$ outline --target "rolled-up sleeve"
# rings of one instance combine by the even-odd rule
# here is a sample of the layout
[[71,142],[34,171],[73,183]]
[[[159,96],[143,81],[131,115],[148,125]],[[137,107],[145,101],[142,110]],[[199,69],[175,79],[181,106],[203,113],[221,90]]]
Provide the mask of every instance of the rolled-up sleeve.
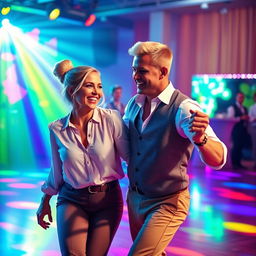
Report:
[[129,160],[129,143],[128,128],[125,124],[118,111],[112,111],[112,116],[114,131],[113,138],[114,136],[115,145],[119,154],[123,160],[125,160],[128,164]]
[[49,125],[50,135],[51,153],[52,159],[50,172],[47,179],[41,188],[42,192],[43,192],[49,195],[56,195],[58,192],[60,187],[63,183],[62,160],[61,162],[60,156],[58,150],[57,138],[50,126]]
[[[193,139],[192,139],[195,133],[196,132],[190,132],[190,122],[189,124],[191,114],[190,109],[194,110],[195,111],[202,111],[202,110],[199,104],[193,100],[187,99],[182,102],[177,112],[175,121],[176,123],[176,127],[179,134],[183,137],[188,138],[194,145]],[[226,146],[217,136],[210,125],[208,125],[205,131],[209,138],[215,141],[216,141],[220,142],[223,148],[224,155],[223,162],[220,166],[210,166],[211,168],[216,169],[220,169],[225,165],[227,157],[227,148]],[[199,151],[197,145],[196,147],[199,153],[201,160],[206,164],[203,159],[201,155],[201,152]]]

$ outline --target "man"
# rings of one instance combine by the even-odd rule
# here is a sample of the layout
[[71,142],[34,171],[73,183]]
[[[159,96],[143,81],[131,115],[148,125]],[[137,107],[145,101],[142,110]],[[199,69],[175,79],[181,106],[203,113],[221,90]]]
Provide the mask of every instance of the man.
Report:
[[249,114],[250,128],[250,132],[252,143],[252,155],[253,165],[253,169],[256,170],[256,91],[253,96],[254,102],[254,103],[249,109]]
[[227,115],[228,118],[232,118],[236,120],[237,121],[233,127],[232,129],[231,136],[232,141],[231,158],[232,165],[233,169],[244,169],[247,167],[244,167],[241,163],[241,161],[243,157],[242,150],[247,147],[250,142],[250,139],[249,134],[247,129],[248,123],[249,118],[247,108],[243,106],[244,99],[244,95],[242,92],[238,92],[236,96],[236,102],[228,108]]
[[108,108],[118,110],[121,116],[125,115],[124,114],[125,105],[121,102],[122,92],[122,87],[120,86],[116,86],[112,88],[112,97],[109,103],[105,104],[105,106],[103,107]]
[[146,255],[144,256],[166,255],[164,251],[176,232],[187,216],[189,207],[189,199],[187,167],[194,144],[198,150],[202,159],[205,163],[217,169],[222,167],[226,160],[226,147],[217,137],[209,125],[209,117],[202,112],[198,104],[174,88],[168,78],[172,60],[172,53],[168,46],[155,42],[138,42],[129,50],[129,54],[133,56],[133,77],[137,86],[137,94],[127,103],[124,120],[129,127],[131,156],[128,167],[129,187],[127,199],[131,236],[134,242],[128,256]]

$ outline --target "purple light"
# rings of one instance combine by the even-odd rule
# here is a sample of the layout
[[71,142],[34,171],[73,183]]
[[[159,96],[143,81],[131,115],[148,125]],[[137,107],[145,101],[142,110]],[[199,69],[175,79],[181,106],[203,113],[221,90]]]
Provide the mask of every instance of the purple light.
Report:
[[18,193],[13,191],[0,191],[0,195],[10,196],[14,195],[18,195]]
[[254,207],[247,206],[243,205],[235,204],[219,204],[221,205],[216,204],[215,207],[223,211],[224,211],[237,214],[239,215],[252,216],[256,217],[256,208]]

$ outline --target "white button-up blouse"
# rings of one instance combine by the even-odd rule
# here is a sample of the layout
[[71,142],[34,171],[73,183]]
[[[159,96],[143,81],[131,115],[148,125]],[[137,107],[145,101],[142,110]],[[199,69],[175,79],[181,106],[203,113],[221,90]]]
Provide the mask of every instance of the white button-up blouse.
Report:
[[78,129],[70,122],[70,114],[63,118],[49,124],[52,159],[51,169],[48,178],[41,188],[43,192],[49,195],[53,195],[57,194],[63,182],[69,183],[72,187],[77,189],[86,187],[92,185],[98,185],[109,182],[116,179],[120,179],[124,176],[120,156],[126,161],[128,161],[129,151],[128,130],[121,118],[119,113],[115,110],[105,109],[97,107],[94,111],[92,119],[88,122],[87,135],[88,145],[87,149],[82,143]]

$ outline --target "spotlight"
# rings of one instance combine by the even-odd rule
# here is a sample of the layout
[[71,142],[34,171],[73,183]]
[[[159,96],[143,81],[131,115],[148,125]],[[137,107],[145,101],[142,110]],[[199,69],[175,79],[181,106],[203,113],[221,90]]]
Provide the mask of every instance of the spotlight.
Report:
[[3,27],[7,27],[10,26],[10,22],[9,19],[3,19],[2,21],[2,25]]
[[54,8],[49,14],[48,16],[50,20],[54,20],[58,18],[60,14],[60,9],[58,8]]
[[10,12],[11,8],[12,7],[7,6],[3,6],[2,8],[1,6],[1,13],[2,15],[6,15]]
[[52,3],[47,6],[47,10],[46,10],[49,20],[53,20],[57,19],[60,15],[61,11],[60,6],[56,5],[58,4]]
[[200,6],[201,9],[208,9],[209,7],[208,3],[207,2],[203,2]]
[[96,18],[97,17],[93,14],[90,14],[86,19],[84,25],[86,26],[90,26],[95,22]]

